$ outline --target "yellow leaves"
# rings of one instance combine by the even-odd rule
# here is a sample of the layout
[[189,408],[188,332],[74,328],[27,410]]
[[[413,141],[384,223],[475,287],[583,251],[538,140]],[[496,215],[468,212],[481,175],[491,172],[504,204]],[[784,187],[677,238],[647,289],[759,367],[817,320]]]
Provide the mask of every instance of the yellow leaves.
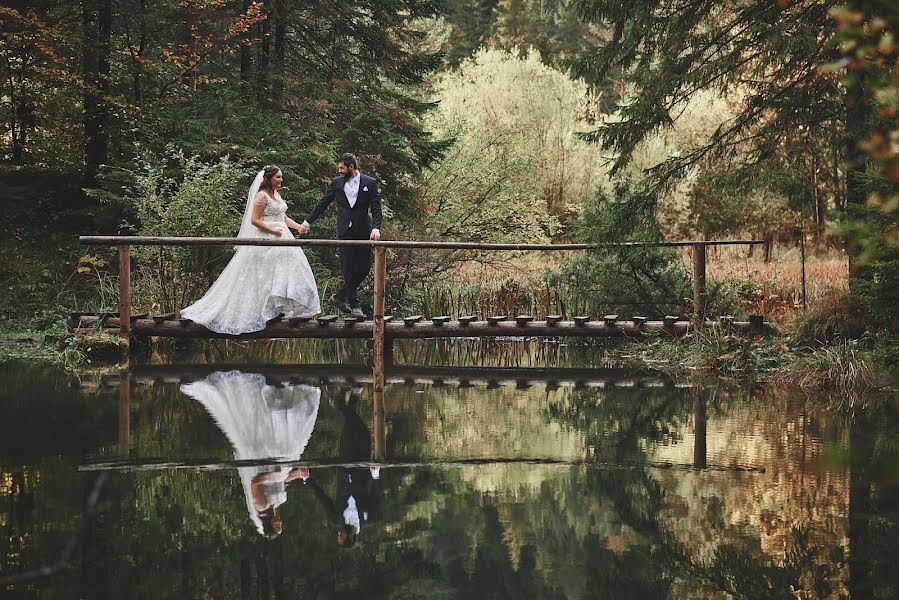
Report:
[[899,195],[885,196],[880,192],[873,194],[866,200],[866,207],[879,209],[882,213],[890,213],[895,211],[899,206]]
[[859,25],[864,19],[864,15],[859,11],[851,10],[848,6],[842,5],[840,6],[836,6],[830,9],[829,14],[841,27],[846,27],[852,25]]
[[98,255],[88,254],[79,258],[78,265],[78,273],[88,272],[92,270],[92,268],[102,268],[108,266],[108,263],[105,259]]
[[889,55],[896,51],[897,45],[892,32],[886,32],[881,37],[877,47],[879,52],[884,55]]

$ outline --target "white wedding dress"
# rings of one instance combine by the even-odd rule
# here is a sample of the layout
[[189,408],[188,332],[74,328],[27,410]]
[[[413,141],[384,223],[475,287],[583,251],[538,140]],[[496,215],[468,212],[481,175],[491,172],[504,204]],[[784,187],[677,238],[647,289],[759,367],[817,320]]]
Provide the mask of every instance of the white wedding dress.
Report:
[[[301,247],[238,246],[234,255],[219,277],[202,298],[190,306],[181,310],[181,316],[203,325],[213,332],[235,335],[263,330],[268,321],[281,314],[290,317],[309,317],[320,313],[320,301],[314,275]],[[294,239],[285,223],[287,204],[276,192],[275,197],[267,194],[262,219],[267,225],[281,229],[283,238]],[[266,233],[251,225],[248,230],[253,237],[275,239],[274,235]]]
[[[263,375],[236,371],[216,372],[199,381],[181,385],[181,392],[202,404],[234,447],[234,458],[238,460],[255,460],[296,461],[302,456],[314,429],[320,402],[321,389],[302,384],[279,387],[269,385]],[[268,474],[262,489],[267,504],[276,508],[287,500],[286,479],[291,469],[286,466],[261,466],[238,467],[250,517],[260,534],[264,532],[262,522],[254,506],[252,488],[253,478],[262,473]]]

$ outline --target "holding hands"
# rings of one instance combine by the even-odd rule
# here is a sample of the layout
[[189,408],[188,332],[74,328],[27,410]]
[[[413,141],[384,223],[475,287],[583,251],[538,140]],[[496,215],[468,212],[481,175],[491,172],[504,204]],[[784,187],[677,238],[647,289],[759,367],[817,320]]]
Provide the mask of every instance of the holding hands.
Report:
[[[296,226],[296,230],[300,235],[304,235],[310,231],[310,226],[305,222]],[[370,236],[370,240],[375,241],[380,241],[381,237],[379,229],[372,229]]]
[[288,482],[292,481],[296,479],[301,479],[305,482],[310,476],[310,472],[308,468],[303,467],[299,467],[292,470],[289,474],[286,480]]

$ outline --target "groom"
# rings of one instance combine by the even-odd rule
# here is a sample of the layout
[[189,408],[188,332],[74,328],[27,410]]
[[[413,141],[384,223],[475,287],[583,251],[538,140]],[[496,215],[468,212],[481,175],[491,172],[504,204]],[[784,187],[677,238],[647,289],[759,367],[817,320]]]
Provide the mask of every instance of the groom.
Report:
[[[329,189],[299,227],[298,232],[305,235],[310,229],[310,224],[316,220],[336,198],[337,208],[337,238],[343,240],[380,240],[380,231],[382,216],[378,183],[375,179],[361,173],[358,169],[356,158],[353,154],[344,153],[337,162],[338,176],[332,179]],[[357,294],[358,287],[369,273],[372,263],[371,247],[341,247],[339,251],[343,282],[339,290],[329,299],[332,304],[356,317],[364,317]],[[369,208],[373,219],[369,220]]]

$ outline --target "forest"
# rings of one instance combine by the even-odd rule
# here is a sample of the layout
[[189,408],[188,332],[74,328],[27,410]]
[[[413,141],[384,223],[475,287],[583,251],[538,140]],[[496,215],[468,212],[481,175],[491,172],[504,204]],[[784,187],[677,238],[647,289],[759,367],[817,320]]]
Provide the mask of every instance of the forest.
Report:
[[[846,373],[868,385],[899,364],[899,235],[899,125],[898,9],[892,2],[788,0],[753,2],[690,1],[621,3],[596,0],[361,0],[355,3],[224,0],[7,1],[0,10],[2,68],[0,163],[3,211],[0,328],[9,339],[62,333],[69,312],[115,310],[117,292],[115,251],[81,246],[77,235],[234,236],[249,183],[263,164],[282,167],[289,213],[300,220],[323,194],[341,152],[356,153],[362,171],[380,181],[385,211],[384,239],[554,243],[732,239],[765,239],[764,249],[720,249],[710,256],[709,316],[763,314],[788,334],[778,341],[706,338],[654,348],[718,369],[750,369],[774,356],[789,356],[820,377],[799,371],[787,376],[832,385],[853,385]],[[396,314],[515,313],[690,315],[690,257],[670,248],[607,247],[559,258],[520,253],[390,252],[388,306]],[[230,249],[135,248],[134,308],[152,312],[177,311],[201,295],[227,261]],[[324,298],[340,275],[335,254],[325,248],[307,250]],[[332,216],[313,236],[333,236]]]

